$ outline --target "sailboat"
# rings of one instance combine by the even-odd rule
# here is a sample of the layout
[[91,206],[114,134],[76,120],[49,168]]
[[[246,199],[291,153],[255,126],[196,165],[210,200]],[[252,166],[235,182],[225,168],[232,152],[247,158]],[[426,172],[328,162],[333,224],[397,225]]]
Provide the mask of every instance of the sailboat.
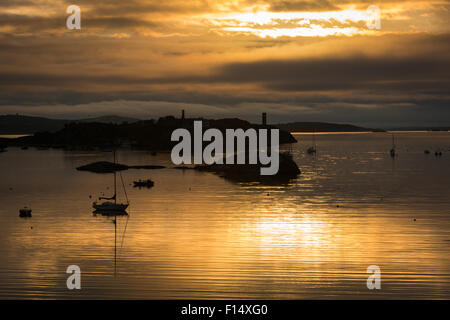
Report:
[[392,134],[392,147],[390,151],[390,156],[393,158],[395,158],[396,154],[396,150],[394,134]]
[[[100,203],[94,202],[93,207],[96,211],[101,213],[122,214],[126,214],[126,210],[129,205],[128,197],[126,203],[117,203],[117,183],[116,172],[114,169],[114,195],[111,197],[99,197],[98,201],[105,200],[109,200]],[[114,164],[116,164],[115,150],[114,152]],[[126,195],[126,191],[122,180],[122,187],[123,185],[125,195]]]
[[315,154],[317,152],[316,147],[315,134],[315,130],[313,133],[313,146],[312,146],[307,149],[307,153],[310,154]]

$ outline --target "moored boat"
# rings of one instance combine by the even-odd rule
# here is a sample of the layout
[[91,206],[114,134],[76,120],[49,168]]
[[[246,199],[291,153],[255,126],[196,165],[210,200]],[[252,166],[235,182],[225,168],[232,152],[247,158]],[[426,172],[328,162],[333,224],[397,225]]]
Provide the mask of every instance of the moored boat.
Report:
[[146,180],[142,180],[134,181],[134,187],[145,187],[149,188],[154,186],[154,182],[152,180],[148,179]]
[[311,154],[315,154],[317,153],[317,149],[315,137],[315,131],[314,131],[312,136],[313,138],[313,146],[312,146],[307,149],[307,153],[311,155]]
[[19,210],[19,217],[32,217],[32,209],[28,208],[29,207],[25,207]]
[[392,148],[390,150],[390,156],[393,158],[395,158],[397,155],[396,151],[395,138],[393,133],[392,135]]
[[122,212],[126,210],[129,205],[130,204],[126,204],[111,202],[107,201],[105,202],[99,203],[99,204],[96,202],[93,203],[93,208],[97,210],[98,211],[119,212]]
[[[105,212],[117,214],[124,214],[129,205],[128,198],[126,203],[117,203],[117,185],[116,172],[114,169],[114,195],[111,197],[99,197],[98,201],[103,200],[110,200],[99,203],[95,202],[92,205],[96,212]],[[114,164],[116,164],[115,151],[114,153]],[[122,183],[124,190],[125,195],[126,195],[126,191],[125,190],[123,180]]]
[[307,153],[310,154],[315,154],[316,152],[316,148],[314,147],[310,147],[307,149]]

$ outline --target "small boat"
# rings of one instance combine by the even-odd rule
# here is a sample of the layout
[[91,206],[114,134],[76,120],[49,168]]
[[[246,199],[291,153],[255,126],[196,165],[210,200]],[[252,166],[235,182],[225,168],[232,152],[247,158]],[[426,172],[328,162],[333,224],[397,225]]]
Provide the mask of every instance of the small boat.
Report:
[[393,159],[394,158],[397,156],[396,151],[395,138],[393,133],[392,135],[392,148],[390,150],[390,155]]
[[315,130],[313,133],[313,146],[312,146],[307,149],[307,153],[311,155],[312,154],[316,154],[317,150],[316,145],[315,134]]
[[19,217],[32,217],[32,210],[29,208],[27,207],[25,207],[19,210]]
[[145,187],[149,188],[154,186],[154,182],[152,180],[148,179],[146,180],[142,180],[134,181],[134,187],[137,187],[142,188],[140,187]]
[[[112,201],[107,201],[99,203],[95,202],[94,201],[92,205],[95,210],[100,213],[105,212],[105,213],[122,214],[126,214],[126,209],[128,208],[129,204],[128,200],[127,198],[127,203],[117,203],[117,193],[116,172],[114,169],[114,195],[111,197],[99,197],[98,201],[103,200],[114,200]],[[116,160],[115,153],[114,151],[114,164],[116,164]],[[122,185],[124,186],[123,179],[122,181]],[[126,196],[126,192],[125,189],[124,189],[125,193]]]
[[393,147],[390,151],[390,156],[393,158],[395,158],[396,154],[395,150]]

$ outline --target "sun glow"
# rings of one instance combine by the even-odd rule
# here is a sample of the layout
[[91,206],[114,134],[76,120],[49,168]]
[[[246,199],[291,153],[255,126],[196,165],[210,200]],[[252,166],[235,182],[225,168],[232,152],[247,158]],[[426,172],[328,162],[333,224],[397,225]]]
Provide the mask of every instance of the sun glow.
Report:
[[365,22],[368,18],[368,13],[364,10],[347,9],[347,10],[324,12],[274,12],[264,11],[228,14],[220,16],[219,15],[209,16],[207,18],[215,30],[253,34],[263,38],[268,37],[276,38],[281,36],[296,37],[310,37],[319,36],[342,35],[350,36],[356,34],[367,33],[369,30],[365,26]]
[[355,22],[362,21],[366,21],[367,17],[367,14],[365,10],[348,9],[348,10],[321,12],[252,12],[231,14],[223,16],[216,16],[215,19],[220,20],[234,20],[239,22],[256,24],[257,25],[263,25],[272,23],[277,20],[284,20],[288,21],[299,20],[318,20],[329,21],[334,20],[343,23],[350,21]]
[[310,25],[309,27],[291,28],[283,28],[261,29],[255,29],[247,27],[232,27],[224,28],[223,30],[227,31],[249,33],[254,34],[260,37],[265,38],[267,37],[276,38],[284,36],[291,37],[312,37],[317,36],[321,37],[333,35],[345,35],[349,36],[358,33],[358,28],[324,28],[320,26],[316,25]]

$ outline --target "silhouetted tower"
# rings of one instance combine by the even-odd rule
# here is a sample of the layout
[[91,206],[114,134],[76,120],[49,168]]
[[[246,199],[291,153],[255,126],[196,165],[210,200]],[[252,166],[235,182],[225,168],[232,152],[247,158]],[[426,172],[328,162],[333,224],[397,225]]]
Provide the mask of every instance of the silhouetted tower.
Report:
[[264,111],[264,113],[262,113],[262,125],[267,125],[267,115]]
[[183,108],[182,113],[181,119],[184,120],[185,118],[185,111]]

